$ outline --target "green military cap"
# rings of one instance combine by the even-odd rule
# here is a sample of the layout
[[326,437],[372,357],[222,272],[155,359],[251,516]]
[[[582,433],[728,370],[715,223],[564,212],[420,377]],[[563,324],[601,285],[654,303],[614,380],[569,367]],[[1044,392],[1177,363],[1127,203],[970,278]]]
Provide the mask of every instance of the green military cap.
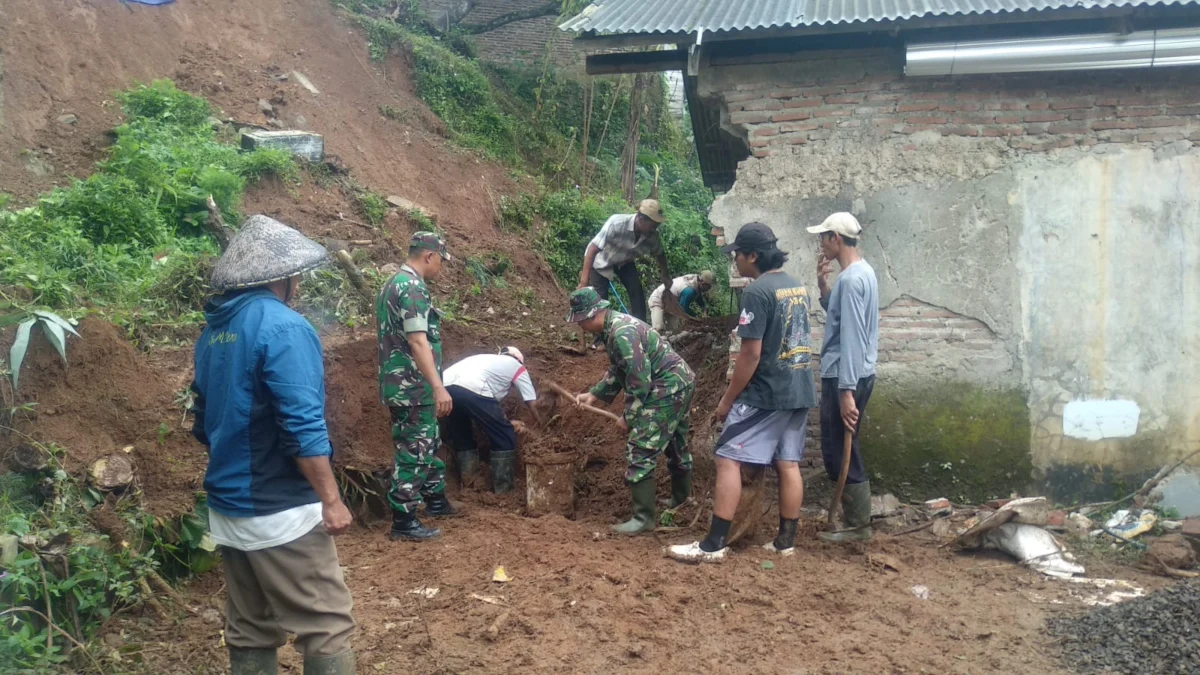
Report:
[[419,231],[412,235],[410,242],[410,249],[424,249],[438,252],[444,261],[452,259],[447,250],[446,244],[443,238],[436,233],[428,231]]
[[607,300],[602,300],[596,290],[590,286],[574,291],[570,296],[570,310],[566,319],[567,323],[576,323],[592,317],[602,310],[611,306]]

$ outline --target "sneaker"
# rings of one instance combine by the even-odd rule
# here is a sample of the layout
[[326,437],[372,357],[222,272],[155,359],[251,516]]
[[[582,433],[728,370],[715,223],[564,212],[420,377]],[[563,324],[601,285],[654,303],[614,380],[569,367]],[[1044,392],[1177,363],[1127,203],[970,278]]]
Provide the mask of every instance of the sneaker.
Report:
[[763,549],[771,553],[775,553],[781,556],[785,557],[793,555],[795,552],[795,548],[791,547],[784,549],[777,549],[773,539],[762,546]]
[[699,563],[703,562],[714,563],[724,562],[729,547],[712,552],[703,551],[700,547],[700,541],[689,544],[667,546],[664,550],[666,556],[682,562]]

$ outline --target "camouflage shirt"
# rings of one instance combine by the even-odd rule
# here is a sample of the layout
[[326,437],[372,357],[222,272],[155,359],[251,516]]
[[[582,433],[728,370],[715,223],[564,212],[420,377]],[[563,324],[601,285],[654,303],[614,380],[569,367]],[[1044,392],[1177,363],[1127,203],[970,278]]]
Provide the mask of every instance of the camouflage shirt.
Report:
[[687,364],[658,333],[647,324],[629,315],[609,310],[602,335],[610,361],[610,366],[603,379],[590,389],[591,393],[606,402],[611,402],[623,388],[626,392],[626,408],[635,407],[669,397],[694,385],[694,374]]
[[421,277],[406,263],[398,273],[383,286],[376,299],[377,330],[379,347],[379,385],[382,402],[391,407],[403,407],[434,404],[432,388],[419,371],[406,336],[411,333],[424,332],[433,351],[435,365],[440,375],[442,364],[442,351],[439,314],[432,306],[429,290]]

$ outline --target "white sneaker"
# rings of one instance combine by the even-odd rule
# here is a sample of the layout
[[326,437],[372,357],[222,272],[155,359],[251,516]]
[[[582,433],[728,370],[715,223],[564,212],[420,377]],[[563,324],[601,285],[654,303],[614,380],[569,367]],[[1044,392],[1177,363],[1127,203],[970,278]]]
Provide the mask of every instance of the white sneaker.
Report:
[[774,540],[771,540],[762,546],[763,549],[769,552],[778,554],[783,557],[792,556],[795,552],[795,548],[791,547],[781,550],[776,548]]
[[667,546],[663,552],[669,557],[682,562],[701,563],[699,562],[719,563],[724,561],[728,547],[712,552],[703,551],[700,547],[700,541],[689,544]]

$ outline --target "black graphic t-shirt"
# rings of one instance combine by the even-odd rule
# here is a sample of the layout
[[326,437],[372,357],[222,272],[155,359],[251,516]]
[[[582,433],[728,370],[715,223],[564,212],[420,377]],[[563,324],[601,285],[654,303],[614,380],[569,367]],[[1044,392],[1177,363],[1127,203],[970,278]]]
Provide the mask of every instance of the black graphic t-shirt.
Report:
[[761,358],[752,379],[736,401],[762,409],[781,410],[816,407],[817,403],[815,386],[811,369],[812,354],[809,317],[809,299],[806,289],[788,274],[778,271],[764,274],[749,285],[743,293],[738,325],[738,335],[741,339],[762,340]]

